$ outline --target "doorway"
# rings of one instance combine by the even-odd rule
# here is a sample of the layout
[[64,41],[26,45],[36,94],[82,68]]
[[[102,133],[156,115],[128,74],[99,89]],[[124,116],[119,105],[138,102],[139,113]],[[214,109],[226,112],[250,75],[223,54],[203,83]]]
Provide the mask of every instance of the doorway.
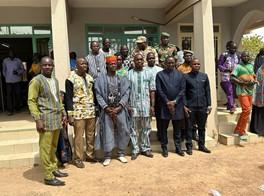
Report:
[[[16,57],[20,59],[21,61],[26,63],[26,70],[29,70],[32,62],[33,47],[32,46],[32,38],[0,38],[0,73],[1,78],[0,87],[0,111],[4,111],[6,107],[6,90],[5,86],[6,86],[4,77],[2,77],[2,63],[4,59],[4,58],[8,57],[9,50],[12,49],[16,56]],[[21,84],[21,91],[22,107],[27,107],[27,97],[28,85],[28,81],[24,80]]]

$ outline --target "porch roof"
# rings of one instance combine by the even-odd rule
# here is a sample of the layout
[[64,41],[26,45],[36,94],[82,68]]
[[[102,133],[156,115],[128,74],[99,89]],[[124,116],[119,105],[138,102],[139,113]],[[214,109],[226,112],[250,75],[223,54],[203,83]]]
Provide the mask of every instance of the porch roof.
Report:
[[[134,1],[126,0],[113,0],[109,1],[101,0],[93,1],[95,0],[67,0],[70,6],[73,7],[86,7],[93,8],[91,7],[100,8],[161,8],[168,9],[172,6],[179,3],[180,2],[184,0],[132,0]],[[0,6],[6,6],[11,7],[9,6],[28,7],[50,7],[50,0],[1,0],[0,2]],[[227,0],[213,0],[213,6],[216,7],[229,7],[236,6],[244,2],[249,1],[247,0],[231,0],[233,1]]]

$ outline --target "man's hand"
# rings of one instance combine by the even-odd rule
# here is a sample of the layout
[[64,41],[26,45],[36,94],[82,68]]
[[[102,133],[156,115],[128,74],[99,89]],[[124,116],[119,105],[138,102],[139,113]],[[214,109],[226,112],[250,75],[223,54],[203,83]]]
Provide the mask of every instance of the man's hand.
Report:
[[191,111],[188,107],[184,106],[184,111],[187,118],[191,117],[190,116]]
[[113,108],[111,107],[107,107],[104,109],[107,114],[111,115],[113,112]]
[[120,111],[121,113],[122,107],[120,104],[119,106],[113,109],[113,113],[116,114],[118,114]]
[[208,106],[207,111],[208,116],[211,112],[212,108],[211,106],[210,106]]
[[167,106],[171,114],[174,114],[176,105],[176,102],[174,101],[168,101],[167,104]]
[[68,120],[66,115],[62,115],[62,123],[63,127],[66,127],[68,123]]
[[43,120],[37,120],[36,123],[36,128],[39,133],[41,133],[45,132],[45,126]]
[[74,124],[74,120],[73,116],[68,116],[68,119],[69,125],[73,126]]
[[133,113],[133,108],[128,106],[127,108],[130,115],[134,114]]

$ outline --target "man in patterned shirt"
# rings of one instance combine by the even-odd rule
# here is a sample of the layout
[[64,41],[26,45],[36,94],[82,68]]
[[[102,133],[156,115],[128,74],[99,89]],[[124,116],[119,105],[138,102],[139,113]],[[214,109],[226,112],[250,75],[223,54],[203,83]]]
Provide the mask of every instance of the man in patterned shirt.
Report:
[[131,57],[129,55],[129,50],[127,45],[122,45],[120,48],[120,54],[121,54],[124,66],[125,67],[129,67],[127,68],[132,69],[133,67],[133,59],[131,59]]
[[36,127],[39,134],[39,151],[41,162],[44,168],[44,176],[45,174],[44,182],[45,184],[55,186],[60,186],[65,185],[65,182],[58,179],[54,177],[65,177],[69,175],[67,173],[63,173],[58,170],[57,164],[57,160],[55,154],[57,149],[57,145],[60,131],[62,128],[62,124],[66,124],[66,113],[60,99],[59,92],[59,88],[57,79],[52,77],[52,72],[54,67],[53,60],[49,57],[43,57],[41,60],[41,73],[32,79],[29,85],[28,102],[29,109],[32,116],[36,122]]
[[226,95],[227,101],[227,110],[229,110],[232,115],[236,110],[235,101],[235,97],[236,95],[234,90],[236,89],[235,85],[231,80],[231,74],[236,67],[239,63],[240,61],[240,57],[237,53],[237,46],[235,42],[231,41],[227,42],[226,47],[227,51],[220,55],[218,62],[218,68],[220,72],[221,76],[221,82],[220,84],[223,90]]
[[87,73],[88,65],[87,61],[83,58],[79,58],[77,61],[77,69],[71,73],[70,77],[67,79],[65,84],[66,88],[65,103],[66,101],[66,108],[68,112],[68,120],[70,125],[74,126],[74,151],[75,159],[74,164],[79,168],[84,168],[85,166],[83,163],[84,158],[83,156],[84,152],[83,137],[85,131],[86,145],[86,161],[91,162],[97,162],[94,158],[94,149],[95,127],[95,115],[94,96],[93,89],[94,85],[94,81],[92,77]]
[[143,64],[145,66],[147,66],[148,62],[147,64],[147,55],[149,52],[153,52],[155,55],[155,64],[158,64],[159,62],[158,55],[155,49],[150,46],[148,46],[147,42],[147,38],[144,36],[138,36],[136,41],[137,45],[137,46],[133,51],[131,55],[132,58],[134,59],[134,58],[138,53],[142,55],[143,57],[143,61],[144,59]]
[[151,124],[150,126],[151,118],[151,111],[154,111],[155,101],[155,82],[152,74],[148,70],[143,68],[143,56],[140,54],[135,54],[134,61],[135,65],[134,69],[128,72],[128,77],[131,83],[131,90],[129,107],[132,114],[132,130],[130,135],[132,144],[132,155],[131,159],[134,160],[138,157],[139,151],[137,133],[140,134],[140,142],[141,140],[140,148],[141,154],[148,157],[152,158],[153,154],[151,153],[151,149],[149,135],[151,131]]

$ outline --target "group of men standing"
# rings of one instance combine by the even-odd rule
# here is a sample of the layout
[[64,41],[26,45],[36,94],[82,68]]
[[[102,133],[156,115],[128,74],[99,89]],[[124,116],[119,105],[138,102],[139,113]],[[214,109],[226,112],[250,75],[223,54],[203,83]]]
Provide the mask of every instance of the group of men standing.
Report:
[[[163,156],[168,157],[167,147],[168,143],[167,131],[170,120],[172,120],[175,151],[179,156],[185,156],[181,147],[182,135],[186,140],[187,154],[192,155],[193,126],[197,127],[199,137],[198,142],[199,150],[207,153],[211,153],[205,146],[205,127],[207,116],[211,110],[211,101],[209,80],[206,74],[199,72],[200,64],[198,59],[192,57],[193,51],[184,51],[185,65],[177,66],[177,48],[169,44],[169,33],[162,33],[160,46],[156,50],[148,45],[146,37],[140,36],[136,39],[137,46],[129,58],[127,45],[122,46],[119,53],[112,55],[110,39],[105,39],[101,50],[98,42],[94,41],[90,43],[91,52],[86,58],[77,58],[77,66],[66,81],[65,110],[62,105],[58,94],[59,90],[57,80],[51,76],[54,64],[51,58],[45,56],[41,61],[42,74],[36,77],[30,82],[28,103],[30,111],[36,122],[37,129],[40,134],[40,157],[45,170],[45,183],[49,185],[64,185],[65,183],[54,177],[65,177],[67,174],[59,171],[55,165],[55,150],[59,130],[66,124],[66,119],[74,128],[74,164],[79,168],[85,168],[83,161],[97,162],[94,151],[101,148],[104,152],[103,166],[111,164],[112,150],[117,147],[118,160],[123,163],[127,163],[125,152],[129,142],[131,140],[132,151],[131,160],[136,160],[139,154],[152,158],[151,145],[149,136],[151,131],[151,118],[156,116],[157,122],[158,136],[161,146]],[[85,132],[86,149],[84,154],[83,136]],[[178,71],[182,66],[190,71],[188,72]]]

